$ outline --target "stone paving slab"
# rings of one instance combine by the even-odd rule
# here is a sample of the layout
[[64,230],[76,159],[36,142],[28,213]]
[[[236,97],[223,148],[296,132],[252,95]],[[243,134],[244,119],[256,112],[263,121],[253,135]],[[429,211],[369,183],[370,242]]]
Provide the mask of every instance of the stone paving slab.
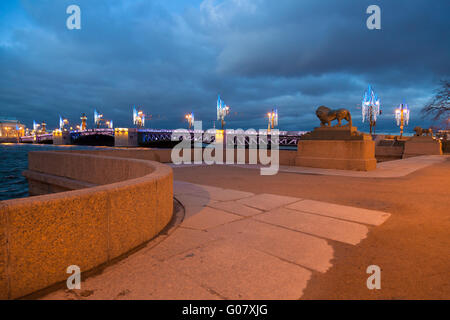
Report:
[[191,299],[194,300],[210,300],[221,299],[221,297],[202,286],[196,281],[184,275],[169,265],[162,265],[145,256],[134,255],[133,259],[124,260],[112,267],[108,268],[100,275],[89,278],[82,282],[82,290],[60,290],[45,297],[44,299],[58,300],[61,299],[90,299],[94,300],[105,299],[123,300],[134,299],[165,300]]
[[214,208],[222,210],[242,216],[251,216],[262,213],[263,211],[253,208],[237,202],[235,201],[223,201],[219,202],[220,201],[217,202],[209,203],[208,206]]
[[175,196],[185,207],[184,220],[168,233],[151,242],[147,246],[116,264],[108,267],[99,275],[82,281],[82,291],[68,292],[60,290],[46,297],[52,299],[266,299],[300,299],[313,271],[325,272],[332,266],[335,241],[355,246],[367,236],[369,229],[384,222],[389,217],[388,213],[270,194],[255,195],[251,193],[174,181]]
[[244,204],[244,205],[248,206],[262,210],[269,210],[302,200],[302,199],[298,198],[283,196],[268,194],[260,194],[251,197],[238,200],[238,203]]
[[185,215],[184,220],[188,220],[187,219],[196,215],[200,213],[208,207],[205,206],[187,206],[189,207],[185,207]]
[[229,240],[216,241],[208,246],[193,250],[187,254],[179,255],[168,260],[169,264],[184,274],[199,281],[203,286],[211,289],[227,299],[296,299],[300,298],[311,276],[311,272],[299,266],[281,260],[275,257],[233,241]]
[[201,230],[205,230],[209,228],[231,222],[235,220],[242,219],[242,217],[238,215],[233,214],[213,208],[205,207],[200,212],[193,215],[189,217],[182,222],[181,226]]
[[368,228],[363,225],[313,214],[306,213],[285,208],[279,208],[254,217],[254,219],[306,233],[349,244],[354,245],[358,244],[361,240],[365,238],[368,232]]
[[153,259],[163,261],[171,257],[193,249],[201,246],[218,239],[221,239],[221,235],[212,233],[207,231],[195,230],[181,227],[176,229],[172,234],[159,244],[152,248],[146,250],[146,254]]
[[184,195],[192,195],[218,201],[227,201],[241,199],[255,195],[253,193],[235,190],[218,188],[218,187],[209,186],[184,183],[174,183],[174,194],[177,195],[183,194]]
[[205,193],[195,193],[195,195],[200,196],[207,197],[213,200],[220,201],[225,201],[236,200],[253,196],[254,194],[252,193],[234,190],[230,190],[224,189],[219,190],[207,188],[205,189],[209,192]]
[[245,219],[232,222],[209,230],[209,233],[216,238],[229,239],[235,240],[239,244],[248,246],[264,252],[307,268],[321,272],[325,272],[332,266],[331,261],[333,258],[333,247],[325,240],[299,232],[293,231],[283,228],[251,219]]
[[340,205],[317,201],[311,200],[303,200],[286,206],[286,208],[304,212],[317,214],[361,223],[373,225],[380,225],[389,218],[390,214],[385,212],[365,209],[361,208]]
[[174,197],[182,204],[185,209],[185,216],[184,218],[185,220],[203,211],[208,205],[212,205],[217,201],[211,199],[190,194],[179,194]]

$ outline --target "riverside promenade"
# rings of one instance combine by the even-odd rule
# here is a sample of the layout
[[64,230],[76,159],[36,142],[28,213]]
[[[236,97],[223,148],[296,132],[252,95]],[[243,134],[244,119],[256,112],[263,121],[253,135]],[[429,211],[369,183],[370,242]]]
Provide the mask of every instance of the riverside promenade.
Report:
[[[172,166],[174,173],[174,196],[183,208],[176,213],[171,227],[143,248],[97,274],[82,280],[81,290],[61,289],[42,297],[46,299],[368,299],[447,298],[450,290],[447,278],[449,263],[445,254],[449,248],[448,191],[450,187],[450,162],[448,156],[425,156],[377,164],[379,169],[369,172],[358,172],[305,168],[281,168],[276,176],[260,176],[259,171],[247,166],[210,166],[198,165]],[[368,290],[366,268],[370,265],[379,265],[382,271],[382,290]]]

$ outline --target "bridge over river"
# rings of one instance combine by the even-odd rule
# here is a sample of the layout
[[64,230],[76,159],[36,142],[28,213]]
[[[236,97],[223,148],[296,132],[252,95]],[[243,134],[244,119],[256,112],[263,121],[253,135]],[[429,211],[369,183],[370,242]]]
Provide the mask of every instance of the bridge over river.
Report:
[[[118,128],[114,129],[104,128],[98,128],[81,131],[77,130],[73,131],[64,131],[56,130],[52,133],[39,134],[35,136],[25,136],[20,138],[20,142],[25,143],[49,143],[65,145],[84,145],[107,146],[125,146],[172,147],[180,141],[187,138],[194,142],[210,143],[215,141],[217,134],[223,134],[223,130],[217,130],[211,134],[211,131],[206,132],[202,130],[184,130],[184,137],[178,137],[172,141],[172,135],[177,130],[161,129],[152,129]],[[268,140],[273,142],[278,141],[280,146],[289,146],[296,147],[299,137],[307,132],[304,131],[280,131],[278,136],[264,130],[264,135]],[[250,134],[239,139],[245,139],[245,145],[251,144],[258,145],[258,134]],[[225,135],[235,135],[237,131],[230,129],[225,131]],[[233,142],[236,143],[236,137]]]

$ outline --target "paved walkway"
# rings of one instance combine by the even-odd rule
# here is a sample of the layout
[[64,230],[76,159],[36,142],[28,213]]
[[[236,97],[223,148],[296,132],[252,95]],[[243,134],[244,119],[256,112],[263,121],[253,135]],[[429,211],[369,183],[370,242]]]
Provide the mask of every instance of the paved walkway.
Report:
[[[283,172],[303,174],[328,175],[335,176],[341,176],[363,178],[393,178],[405,176],[418,170],[437,163],[443,162],[450,157],[449,155],[433,155],[429,156],[421,156],[404,159],[389,161],[378,163],[376,170],[370,171],[355,171],[349,170],[327,169],[306,167],[286,166],[279,166],[279,172]],[[260,169],[262,165],[236,164],[230,164],[230,166],[235,166],[250,169]],[[172,167],[195,166],[208,166],[205,164],[195,164],[177,165],[171,164]]]
[[405,159],[396,160],[377,163],[377,168],[372,171],[358,171],[346,170],[324,169],[311,168],[303,167],[283,166],[279,167],[281,172],[302,173],[343,176],[365,178],[393,178],[405,176],[418,170],[437,163],[444,162],[448,156],[436,155],[429,156],[425,156],[413,157]]
[[82,282],[81,290],[60,290],[48,295],[44,299],[300,299],[314,271],[324,273],[332,266],[334,255],[334,246],[338,244],[350,246],[356,245],[366,237],[370,229],[381,224],[390,217],[388,213],[304,199],[268,194],[258,194],[176,181],[174,185],[174,196],[185,206],[185,217],[179,225],[151,242],[147,246],[116,264],[108,267],[99,275],[88,278]]

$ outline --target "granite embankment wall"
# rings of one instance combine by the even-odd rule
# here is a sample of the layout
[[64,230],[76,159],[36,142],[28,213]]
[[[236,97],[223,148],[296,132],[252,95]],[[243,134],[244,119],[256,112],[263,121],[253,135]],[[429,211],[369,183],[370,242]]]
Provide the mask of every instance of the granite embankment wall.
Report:
[[0,299],[11,299],[21,297],[67,279],[67,266],[78,265],[83,273],[118,257],[154,237],[170,222],[173,211],[173,173],[169,166],[154,161],[86,154],[59,152],[30,152],[29,157],[29,169],[25,174],[33,184],[33,178],[37,183],[61,185],[75,190],[20,199],[9,200],[0,202]]
[[[163,163],[172,163],[171,156],[172,149],[142,148],[106,148],[103,150],[72,150],[67,152],[86,154],[101,155],[128,158],[132,158],[157,161]],[[396,142],[394,140],[390,141],[381,141],[376,141],[375,152],[375,156],[377,160],[381,161],[401,159],[404,148],[404,141]],[[279,150],[279,164],[283,166],[295,166],[295,161],[297,154],[297,150]],[[245,149],[245,163],[249,163],[249,149]],[[235,148],[232,162],[237,163],[237,150]],[[257,163],[260,163],[259,150],[252,150],[257,152]],[[225,162],[227,158],[225,150],[223,153],[223,161]],[[191,150],[191,159],[194,160],[194,152]],[[267,152],[267,156],[270,157],[271,150],[263,151]]]
[[[106,148],[103,150],[72,150],[66,152],[81,154],[86,154],[110,156],[125,158],[131,158],[157,161],[163,163],[172,163],[171,156],[172,149],[160,149],[138,148],[127,149],[127,148]],[[279,150],[279,159],[280,165],[292,166],[295,165],[295,159],[297,154],[297,150]],[[249,163],[249,149],[245,149],[245,163]],[[235,149],[233,155],[232,163],[237,163],[237,149]],[[256,153],[257,163],[261,163],[260,155],[258,150],[251,150]],[[263,153],[270,157],[272,151],[268,150],[263,150]],[[227,160],[226,149],[223,152],[223,163]],[[194,152],[192,149],[191,154],[191,161],[194,162]],[[184,152],[180,151],[180,156],[182,156]],[[213,151],[212,153],[213,157],[215,154]],[[201,151],[204,152],[205,148]]]

